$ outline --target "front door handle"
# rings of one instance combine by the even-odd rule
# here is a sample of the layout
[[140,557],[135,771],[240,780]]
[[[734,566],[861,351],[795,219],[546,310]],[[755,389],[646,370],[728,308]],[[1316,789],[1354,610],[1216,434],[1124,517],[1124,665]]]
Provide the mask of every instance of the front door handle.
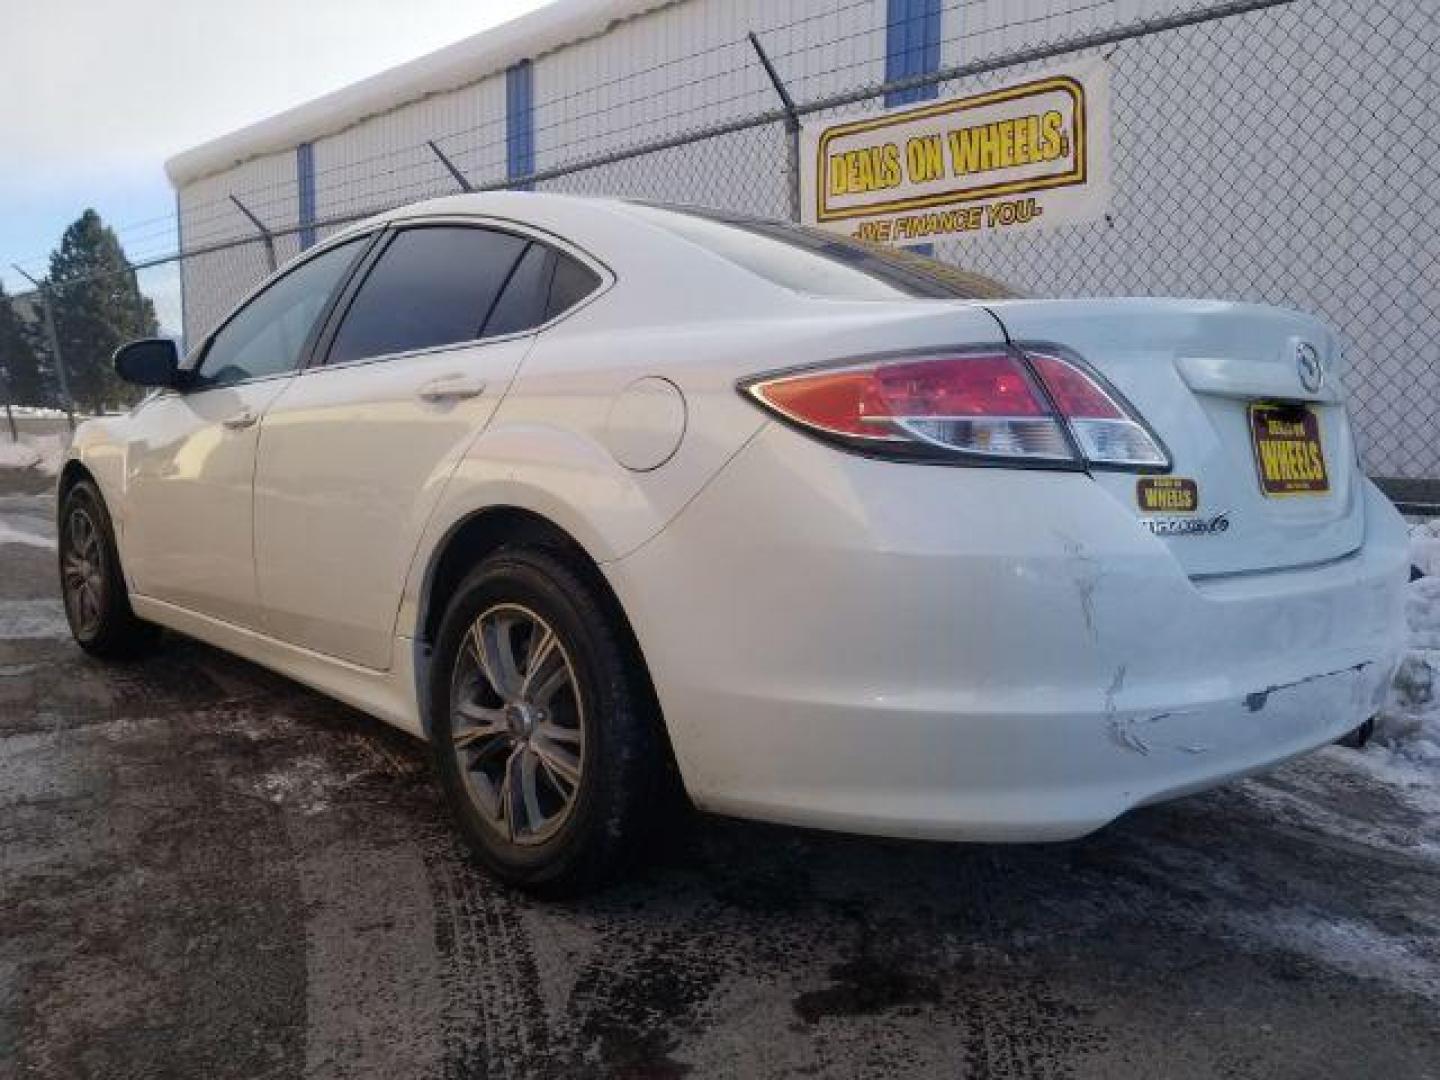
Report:
[[423,385],[416,391],[416,395],[423,403],[434,404],[470,399],[480,396],[485,390],[485,382],[458,375],[449,375],[440,377]]
[[258,414],[249,409],[245,409],[239,413],[222,421],[223,426],[230,430],[243,430],[252,426],[258,421]]

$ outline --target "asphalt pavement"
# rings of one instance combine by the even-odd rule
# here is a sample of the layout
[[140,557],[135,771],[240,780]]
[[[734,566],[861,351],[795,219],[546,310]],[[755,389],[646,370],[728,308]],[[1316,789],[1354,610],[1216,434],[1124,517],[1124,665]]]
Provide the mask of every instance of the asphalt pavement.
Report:
[[1083,842],[1030,847],[904,845],[702,818],[686,823],[631,881],[585,901],[543,904],[495,886],[470,862],[449,826],[423,745],[352,710],[224,653],[171,635],[152,658],[119,668],[88,659],[68,640],[56,587],[48,481],[0,471],[0,1080],[39,1077],[852,1077],[1440,1077],[1440,822],[1427,793],[1402,789],[1337,747],[1261,778],[1133,814]]

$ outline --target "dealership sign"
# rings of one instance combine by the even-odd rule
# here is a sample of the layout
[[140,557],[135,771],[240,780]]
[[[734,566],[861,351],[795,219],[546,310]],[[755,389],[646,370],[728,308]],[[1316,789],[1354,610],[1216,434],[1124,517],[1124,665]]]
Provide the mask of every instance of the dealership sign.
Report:
[[908,244],[943,238],[1046,227],[1101,217],[1109,204],[1109,65],[1099,59],[1027,76],[981,93],[805,126],[801,150],[804,223],[873,241]]

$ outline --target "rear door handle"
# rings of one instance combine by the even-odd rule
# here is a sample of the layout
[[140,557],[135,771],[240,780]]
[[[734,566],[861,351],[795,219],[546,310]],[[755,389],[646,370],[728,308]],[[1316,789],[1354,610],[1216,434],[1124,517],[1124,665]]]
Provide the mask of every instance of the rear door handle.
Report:
[[458,375],[449,375],[440,377],[423,385],[416,391],[416,395],[422,402],[434,404],[469,399],[480,396],[485,390],[485,382]]
[[258,415],[248,408],[235,415],[227,418],[222,421],[223,426],[230,430],[243,430],[252,426],[258,421]]

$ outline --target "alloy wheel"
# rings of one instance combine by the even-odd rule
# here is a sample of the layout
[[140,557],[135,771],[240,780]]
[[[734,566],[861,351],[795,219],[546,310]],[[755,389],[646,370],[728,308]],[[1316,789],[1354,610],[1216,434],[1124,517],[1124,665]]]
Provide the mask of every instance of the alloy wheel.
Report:
[[507,602],[482,611],[467,633],[455,664],[451,686],[451,730],[454,750],[470,797],[487,826],[503,840],[518,845],[538,845],[553,836],[572,815],[580,789],[585,737],[582,698],[569,654],[549,623],[528,608]]
[[85,508],[78,506],[70,510],[66,520],[62,558],[62,575],[64,599],[78,636],[87,637],[97,632],[104,612],[106,587],[101,536],[93,517]]

